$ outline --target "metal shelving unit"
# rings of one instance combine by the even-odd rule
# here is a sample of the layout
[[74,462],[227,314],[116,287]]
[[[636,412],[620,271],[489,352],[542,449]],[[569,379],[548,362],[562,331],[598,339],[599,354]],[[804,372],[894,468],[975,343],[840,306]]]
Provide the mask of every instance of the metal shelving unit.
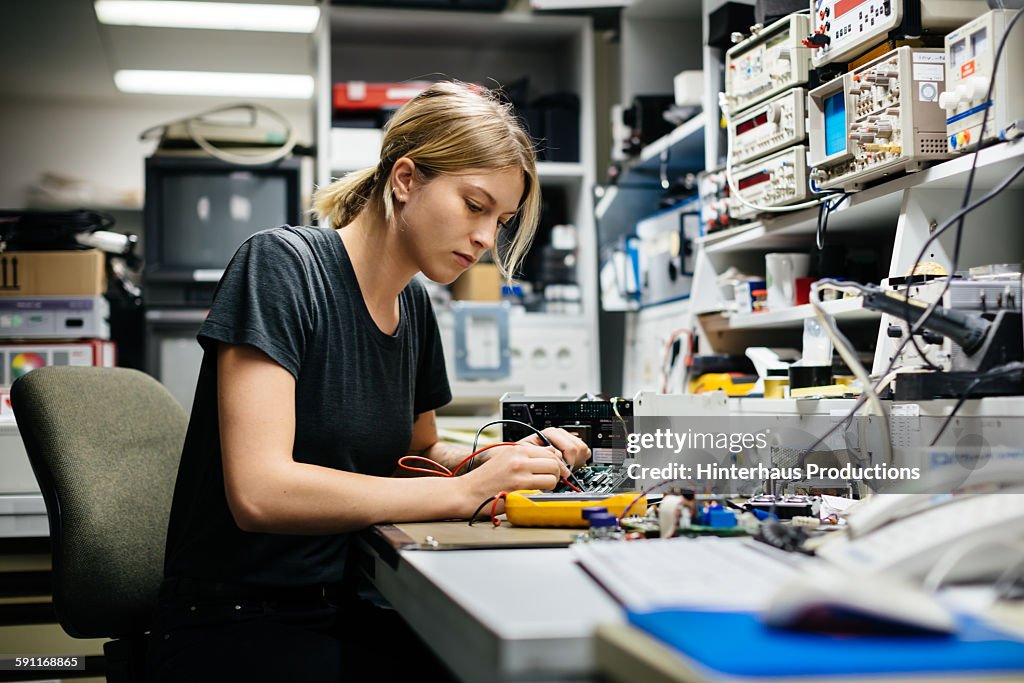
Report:
[[[331,125],[331,83],[352,80],[396,82],[450,78],[487,85],[510,85],[520,78],[528,78],[529,90],[544,93],[566,91],[580,95],[579,160],[574,162],[539,162],[538,171],[543,188],[564,194],[568,219],[578,230],[577,278],[582,292],[582,313],[569,315],[550,313],[516,315],[512,343],[512,375],[501,381],[459,382],[453,374],[454,363],[449,359],[449,372],[456,395],[497,398],[506,384],[531,393],[558,393],[565,386],[571,391],[599,390],[596,277],[596,240],[592,193],[595,163],[593,37],[589,19],[581,17],[537,15],[513,10],[500,13],[370,8],[331,6],[319,30],[316,128],[319,149],[327,151]],[[355,168],[343,158],[330,158],[328,151],[318,157],[317,178],[320,184]],[[438,310],[447,354],[455,344],[451,316]]]

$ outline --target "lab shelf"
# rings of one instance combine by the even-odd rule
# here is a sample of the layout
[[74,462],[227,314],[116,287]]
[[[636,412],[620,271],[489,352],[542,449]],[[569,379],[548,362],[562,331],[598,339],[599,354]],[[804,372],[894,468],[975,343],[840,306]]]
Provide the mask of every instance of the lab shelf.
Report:
[[[815,316],[813,308],[809,303],[780,310],[732,315],[727,320],[728,329],[738,330],[801,327],[804,320]],[[868,321],[880,319],[880,313],[863,308],[861,297],[852,297],[833,301],[827,301],[822,304],[823,309],[830,315],[834,316],[840,322]]]
[[[859,232],[889,228],[895,229],[904,204],[904,191],[916,189],[962,190],[975,154],[968,154],[938,164],[922,171],[898,177],[853,194],[831,213],[828,224],[828,233]],[[767,216],[748,224],[709,234],[701,238],[701,244],[708,254],[807,246],[807,236],[815,234],[818,209],[814,207],[798,211]],[[1008,141],[980,151],[974,183],[975,191],[986,191],[995,187],[1024,161],[1024,144]],[[1010,185],[1011,190],[1024,187],[1024,175]]]

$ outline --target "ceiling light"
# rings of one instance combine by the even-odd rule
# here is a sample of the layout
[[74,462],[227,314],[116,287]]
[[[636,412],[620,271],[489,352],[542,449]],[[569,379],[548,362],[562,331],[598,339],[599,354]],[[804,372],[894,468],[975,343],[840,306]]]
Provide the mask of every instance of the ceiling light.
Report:
[[319,8],[315,6],[254,4],[248,3],[134,0],[95,0],[94,7],[98,20],[105,24],[155,27],[312,33],[315,29],[319,19]]
[[292,99],[310,99],[314,90],[313,76],[300,74],[280,74],[180,71],[134,70],[119,70],[114,73],[115,84],[121,92],[152,94],[269,98]]

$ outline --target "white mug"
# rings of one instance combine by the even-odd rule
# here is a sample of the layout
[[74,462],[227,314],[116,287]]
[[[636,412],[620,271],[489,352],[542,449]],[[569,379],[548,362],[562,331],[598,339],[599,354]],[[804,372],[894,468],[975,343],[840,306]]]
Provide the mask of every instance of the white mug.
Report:
[[768,310],[778,310],[794,306],[796,299],[795,283],[797,278],[808,277],[810,257],[807,253],[769,253],[765,255],[766,271],[767,305]]

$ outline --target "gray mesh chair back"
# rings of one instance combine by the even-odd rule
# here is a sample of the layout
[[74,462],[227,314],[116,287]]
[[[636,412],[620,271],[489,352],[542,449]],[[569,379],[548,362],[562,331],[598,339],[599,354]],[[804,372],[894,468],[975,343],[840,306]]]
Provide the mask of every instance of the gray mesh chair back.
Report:
[[53,573],[53,602],[59,623],[69,635],[79,638],[139,638],[149,626],[162,578],[167,525],[180,454],[187,426],[187,414],[164,386],[146,374],[126,368],[42,367],[25,375],[11,386],[12,407],[33,469],[45,499],[51,538]]

